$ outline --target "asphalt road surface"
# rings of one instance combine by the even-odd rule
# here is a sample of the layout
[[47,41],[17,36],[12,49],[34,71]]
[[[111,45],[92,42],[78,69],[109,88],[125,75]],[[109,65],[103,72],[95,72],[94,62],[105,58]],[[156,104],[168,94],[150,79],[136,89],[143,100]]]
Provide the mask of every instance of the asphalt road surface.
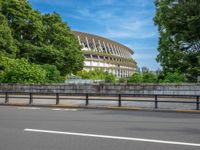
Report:
[[134,111],[110,110],[100,110],[78,109],[43,108],[29,107],[18,107],[0,106],[0,150],[200,150],[200,114],[178,113]]

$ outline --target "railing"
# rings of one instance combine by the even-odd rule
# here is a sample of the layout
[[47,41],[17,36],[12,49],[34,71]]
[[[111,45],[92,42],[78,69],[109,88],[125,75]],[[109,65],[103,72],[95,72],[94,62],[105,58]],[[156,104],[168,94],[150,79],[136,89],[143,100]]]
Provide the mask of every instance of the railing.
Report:
[[[154,107],[155,109],[159,108],[159,103],[174,103],[191,104],[195,104],[196,106],[195,110],[199,110],[199,104],[200,104],[199,100],[199,96],[187,95],[159,95],[139,94],[102,94],[82,93],[75,93],[77,94],[69,93],[58,93],[54,94],[50,93],[45,94],[37,93],[22,93],[7,92],[3,93],[0,93],[0,98],[4,100],[3,104],[9,104],[9,100],[14,98],[15,99],[27,99],[29,100],[28,105],[32,105],[35,99],[50,99],[55,100],[55,105],[59,105],[61,100],[80,100],[85,101],[85,106],[88,106],[90,101],[114,101],[118,102],[118,107],[122,107],[122,102],[126,101],[131,102],[154,103]],[[164,97],[164,99],[168,98],[172,99],[173,98],[177,99],[178,98],[185,98],[190,100],[162,100]],[[146,99],[129,99],[135,97],[150,98],[154,98],[150,100]],[[46,96],[44,97],[37,97],[39,96]],[[106,99],[101,99],[103,97]],[[79,97],[76,96],[81,96],[81,98]]]

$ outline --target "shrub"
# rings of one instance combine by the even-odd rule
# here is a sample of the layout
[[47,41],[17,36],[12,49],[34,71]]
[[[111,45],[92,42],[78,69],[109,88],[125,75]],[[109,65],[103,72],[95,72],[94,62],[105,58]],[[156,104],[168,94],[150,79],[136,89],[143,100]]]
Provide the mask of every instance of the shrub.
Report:
[[46,79],[46,71],[43,69],[38,65],[27,63],[29,62],[25,59],[12,59],[5,57],[1,57],[0,60],[0,81],[4,83],[44,83]]
[[107,74],[105,77],[105,82],[107,83],[111,83],[115,82],[115,76],[111,74]]
[[148,72],[144,72],[142,75],[142,82],[145,83],[153,83],[157,82],[157,76],[153,73]]
[[134,73],[128,80],[127,82],[130,83],[141,83],[142,81],[142,75],[138,73]]

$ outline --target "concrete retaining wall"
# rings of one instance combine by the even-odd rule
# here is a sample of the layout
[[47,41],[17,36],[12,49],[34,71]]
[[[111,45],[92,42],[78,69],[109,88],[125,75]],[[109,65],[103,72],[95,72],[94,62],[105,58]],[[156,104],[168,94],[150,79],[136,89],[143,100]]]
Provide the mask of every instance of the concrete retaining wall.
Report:
[[200,84],[127,84],[129,85],[123,84],[0,84],[0,92],[2,93],[9,92],[30,93],[44,93],[42,94],[49,93],[84,93],[103,94],[142,94],[163,95],[196,95],[196,96],[200,95]]

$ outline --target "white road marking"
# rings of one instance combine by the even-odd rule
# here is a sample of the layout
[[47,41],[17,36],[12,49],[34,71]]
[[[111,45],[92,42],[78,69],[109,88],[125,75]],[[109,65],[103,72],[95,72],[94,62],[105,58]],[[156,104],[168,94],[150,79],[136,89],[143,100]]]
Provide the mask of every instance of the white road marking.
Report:
[[79,109],[66,109],[54,108],[56,109],[52,109],[50,110],[61,111],[77,111]]
[[19,109],[23,109],[32,110],[37,110],[41,108],[36,107],[16,107]]
[[25,129],[24,130],[24,131],[35,132],[46,133],[61,134],[68,135],[72,135],[88,137],[94,137],[110,139],[116,139],[132,141],[149,142],[154,143],[169,144],[178,145],[191,146],[195,146],[200,147],[200,144],[198,143],[190,143],[182,142],[172,141],[168,141],[152,139],[135,138],[129,137],[125,137],[113,136],[105,135],[89,134],[83,133],[67,132],[56,131],[48,130],[32,129],[27,128]]
[[53,110],[62,110],[60,109],[56,109],[58,108],[54,109],[50,109]]

